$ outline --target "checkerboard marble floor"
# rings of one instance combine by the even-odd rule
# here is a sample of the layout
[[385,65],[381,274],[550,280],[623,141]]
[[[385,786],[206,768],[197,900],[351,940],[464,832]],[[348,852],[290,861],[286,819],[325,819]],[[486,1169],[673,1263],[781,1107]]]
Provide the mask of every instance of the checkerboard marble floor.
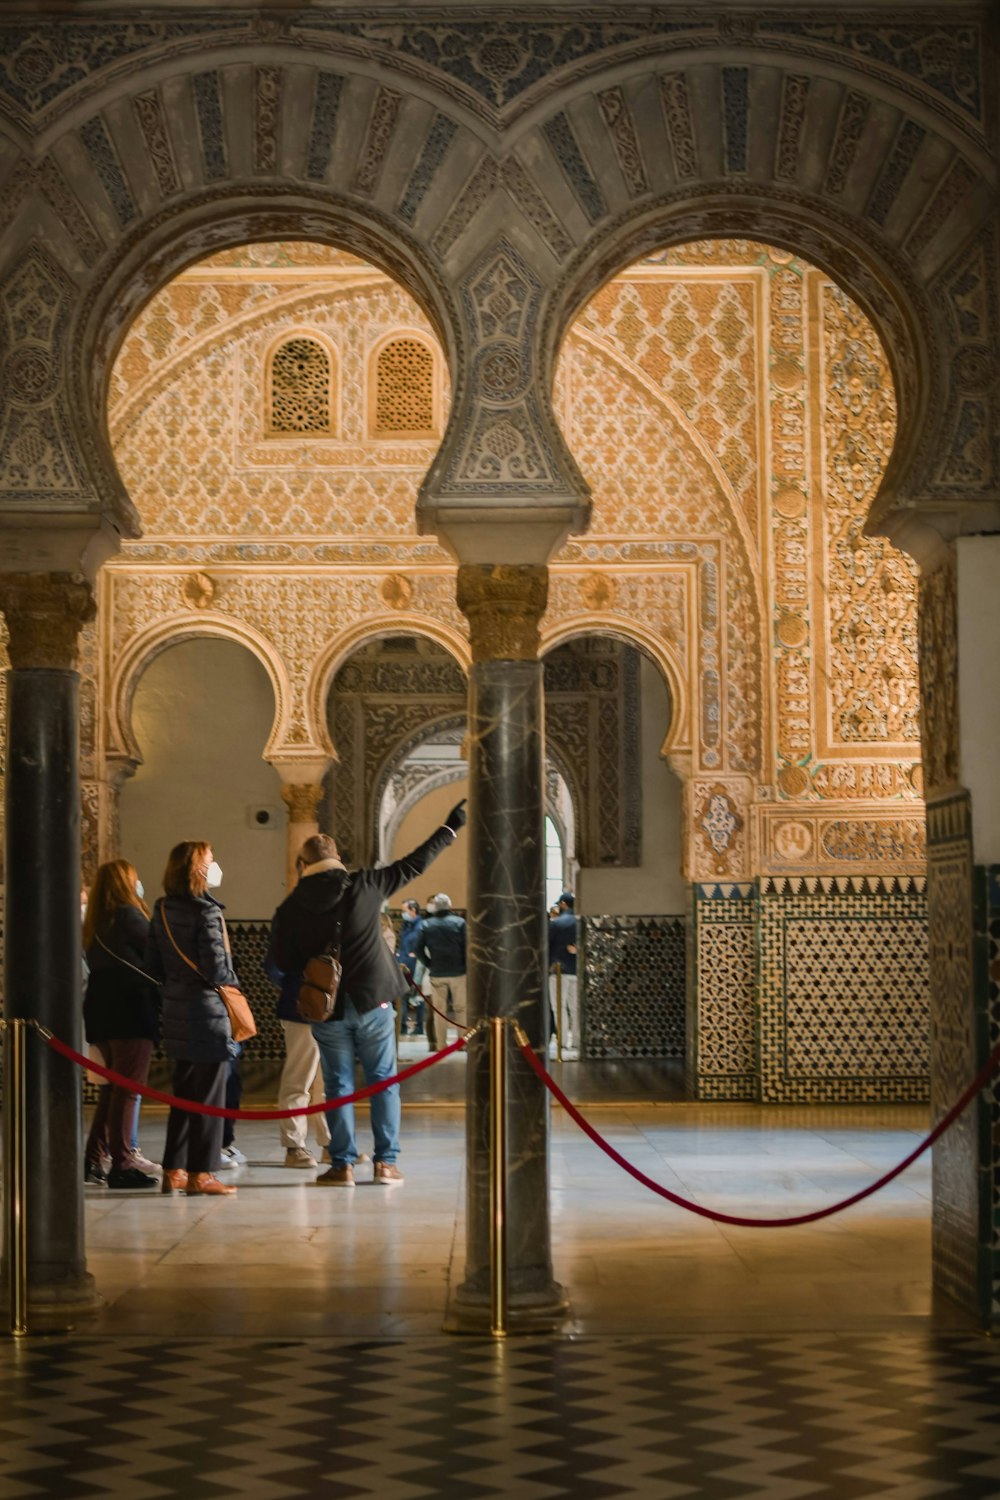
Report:
[[[3,1343],[0,1359],[0,1496],[118,1497],[122,1500],[237,1495],[253,1500],[378,1496],[385,1500],[472,1500],[476,1497],[767,1500],[1000,1496],[1000,1348],[930,1300],[929,1167],[923,1160],[883,1193],[837,1218],[797,1230],[734,1230],[695,1219],[646,1192],[591,1145],[558,1109],[552,1115],[552,1210],[554,1271],[569,1293],[572,1313],[559,1335],[494,1341],[441,1334],[449,1287],[461,1280],[464,1257],[463,1113],[458,1106],[404,1109],[404,1186],[390,1193],[371,1184],[363,1167],[354,1192],[313,1187],[313,1174],[285,1170],[275,1126],[239,1126],[238,1142],[248,1157],[235,1199],[208,1201],[87,1190],[88,1263],[105,1301],[100,1313],[70,1334]],[[789,1109],[650,1103],[586,1107],[588,1116],[630,1161],[675,1190],[730,1210],[777,1214],[815,1206],[854,1191],[908,1152],[927,1125],[922,1109]],[[164,1121],[144,1111],[143,1147],[155,1156]]]

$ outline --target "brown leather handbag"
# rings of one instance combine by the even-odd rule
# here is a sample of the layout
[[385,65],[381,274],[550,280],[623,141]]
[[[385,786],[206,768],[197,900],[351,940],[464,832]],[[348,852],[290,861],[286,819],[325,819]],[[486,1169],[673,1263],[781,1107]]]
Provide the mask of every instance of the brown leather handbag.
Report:
[[[257,1027],[247,998],[237,985],[227,984],[210,984],[192,961],[179,947],[174,938],[166,916],[165,907],[160,905],[160,914],[167,936],[180,957],[202,980],[206,987],[215,989],[224,1004],[229,1018],[233,1042],[239,1043],[249,1040],[257,1035]],[[225,920],[221,919],[225,949],[228,957],[231,952]]]

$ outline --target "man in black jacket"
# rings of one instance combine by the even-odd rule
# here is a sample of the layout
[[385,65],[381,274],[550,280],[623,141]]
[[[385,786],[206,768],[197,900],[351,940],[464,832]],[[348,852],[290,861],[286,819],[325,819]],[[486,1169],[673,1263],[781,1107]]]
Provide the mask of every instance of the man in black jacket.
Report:
[[[384,867],[348,871],[339,858],[334,838],[320,833],[305,841],[297,861],[299,882],[274,913],[267,963],[268,973],[282,975],[282,988],[297,988],[306,961],[335,945],[338,933],[343,971],[333,1018],[312,1028],[319,1047],[327,1100],[353,1093],[355,1060],[359,1061],[368,1084],[392,1077],[396,1070],[394,1002],[406,993],[406,982],[382,934],[381,915],[384,901],[421,874],[441,851],[453,842],[467,818],[462,800],[434,833],[411,853]],[[398,1165],[401,1106],[397,1084],[370,1097],[376,1183],[389,1187],[404,1181]],[[329,1112],[331,1168],[316,1180],[326,1186],[354,1187],[353,1164],[357,1156],[353,1104]]]

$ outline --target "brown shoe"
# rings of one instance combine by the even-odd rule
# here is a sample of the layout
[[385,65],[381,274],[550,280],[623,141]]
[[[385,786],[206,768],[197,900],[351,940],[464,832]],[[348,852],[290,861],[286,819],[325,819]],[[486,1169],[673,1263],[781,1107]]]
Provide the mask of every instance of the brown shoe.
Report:
[[188,1171],[181,1169],[164,1169],[160,1190],[162,1194],[169,1195],[175,1193],[184,1192],[188,1185]]
[[403,1175],[394,1163],[375,1162],[373,1182],[377,1184],[389,1187],[402,1184],[404,1180]]
[[237,1192],[236,1186],[227,1185],[221,1182],[212,1174],[208,1172],[200,1172],[189,1177],[186,1190],[188,1196],[209,1195],[215,1196],[232,1195]]
[[356,1185],[352,1166],[333,1167],[315,1179],[315,1184],[330,1187],[343,1187],[352,1188]]

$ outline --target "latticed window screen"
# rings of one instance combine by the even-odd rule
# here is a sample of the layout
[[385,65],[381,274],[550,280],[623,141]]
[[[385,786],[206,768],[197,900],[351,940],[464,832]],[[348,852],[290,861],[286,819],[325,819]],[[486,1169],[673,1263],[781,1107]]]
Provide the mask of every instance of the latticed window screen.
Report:
[[399,338],[385,345],[378,355],[376,379],[375,430],[379,435],[429,433],[434,431],[433,375],[434,361],[432,351],[418,339]]
[[270,428],[276,432],[329,432],[331,428],[331,364],[328,352],[318,341],[304,337],[293,337],[276,349],[272,357],[270,389]]

